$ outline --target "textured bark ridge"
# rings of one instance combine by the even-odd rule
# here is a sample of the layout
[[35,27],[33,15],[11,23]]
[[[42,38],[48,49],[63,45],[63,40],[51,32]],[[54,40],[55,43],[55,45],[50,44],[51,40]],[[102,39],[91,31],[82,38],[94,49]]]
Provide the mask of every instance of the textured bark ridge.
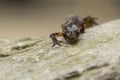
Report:
[[82,34],[81,34],[79,42],[71,45],[66,42],[61,45],[63,46],[58,46],[52,47],[52,42],[49,37],[50,36],[35,38],[14,39],[0,39],[0,80],[120,80],[120,20],[116,20],[110,22],[93,27],[86,30],[86,33]]

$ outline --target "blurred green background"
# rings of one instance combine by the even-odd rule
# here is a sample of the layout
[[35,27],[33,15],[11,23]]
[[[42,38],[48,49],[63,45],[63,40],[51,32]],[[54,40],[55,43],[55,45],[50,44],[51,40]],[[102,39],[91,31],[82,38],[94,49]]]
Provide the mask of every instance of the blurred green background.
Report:
[[33,36],[37,37],[40,36],[48,35],[53,32],[60,32],[61,30],[61,25],[64,21],[65,17],[72,14],[80,16],[81,18],[86,16],[89,15],[96,17],[98,17],[98,18],[97,22],[101,24],[112,20],[119,19],[120,17],[120,0],[0,0],[0,38],[17,38]]

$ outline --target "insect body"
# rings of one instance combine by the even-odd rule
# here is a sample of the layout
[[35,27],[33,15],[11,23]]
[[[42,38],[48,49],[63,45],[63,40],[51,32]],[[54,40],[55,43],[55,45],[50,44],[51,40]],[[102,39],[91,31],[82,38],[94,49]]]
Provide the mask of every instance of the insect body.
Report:
[[63,24],[62,25],[62,30],[63,34],[62,32],[64,38],[67,42],[72,43],[78,41],[78,36],[79,38],[80,33],[84,33],[84,22],[81,20],[80,20],[78,16],[68,16],[66,19],[65,23]]
[[50,38],[53,40],[53,44],[52,46],[53,48],[56,44],[57,45],[61,46],[60,42],[62,41],[58,41],[57,38],[58,37],[62,37],[69,43],[73,43],[77,42],[79,37],[80,33],[84,33],[85,32],[84,28],[85,29],[87,25],[87,20],[86,23],[84,19],[80,19],[79,17],[74,15],[72,15],[68,16],[65,20],[65,22],[61,25],[62,29],[62,32],[56,33],[54,33],[50,34]]

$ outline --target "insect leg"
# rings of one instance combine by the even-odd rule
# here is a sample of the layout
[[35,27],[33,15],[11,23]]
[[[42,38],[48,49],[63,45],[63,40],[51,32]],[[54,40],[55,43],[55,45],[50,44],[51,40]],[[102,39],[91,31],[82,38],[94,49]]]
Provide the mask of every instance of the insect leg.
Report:
[[92,22],[96,25],[97,25],[99,24],[95,21]]
[[57,45],[61,46],[60,42],[61,44],[61,41],[59,41],[58,42],[57,37],[62,37],[63,35],[63,33],[53,33],[49,35],[51,36],[50,37],[53,41],[53,45],[52,46],[53,48],[56,44]]

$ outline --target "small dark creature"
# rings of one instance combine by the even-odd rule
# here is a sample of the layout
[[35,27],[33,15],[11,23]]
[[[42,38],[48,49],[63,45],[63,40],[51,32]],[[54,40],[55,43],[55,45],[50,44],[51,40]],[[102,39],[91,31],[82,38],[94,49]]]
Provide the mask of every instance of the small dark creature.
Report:
[[80,33],[84,33],[85,32],[85,28],[88,27],[89,27],[91,26],[89,25],[94,26],[92,25],[96,23],[97,24],[94,20],[94,18],[90,17],[90,16],[83,19],[81,19],[77,16],[73,15],[69,15],[71,16],[68,16],[65,20],[64,24],[61,25],[62,29],[62,32],[56,33],[54,33],[50,34],[50,38],[53,40],[53,44],[52,47],[54,47],[56,45],[62,46],[61,45],[60,43],[63,41],[59,41],[58,42],[57,37],[62,37],[69,43],[73,43],[77,42],[79,37]]

